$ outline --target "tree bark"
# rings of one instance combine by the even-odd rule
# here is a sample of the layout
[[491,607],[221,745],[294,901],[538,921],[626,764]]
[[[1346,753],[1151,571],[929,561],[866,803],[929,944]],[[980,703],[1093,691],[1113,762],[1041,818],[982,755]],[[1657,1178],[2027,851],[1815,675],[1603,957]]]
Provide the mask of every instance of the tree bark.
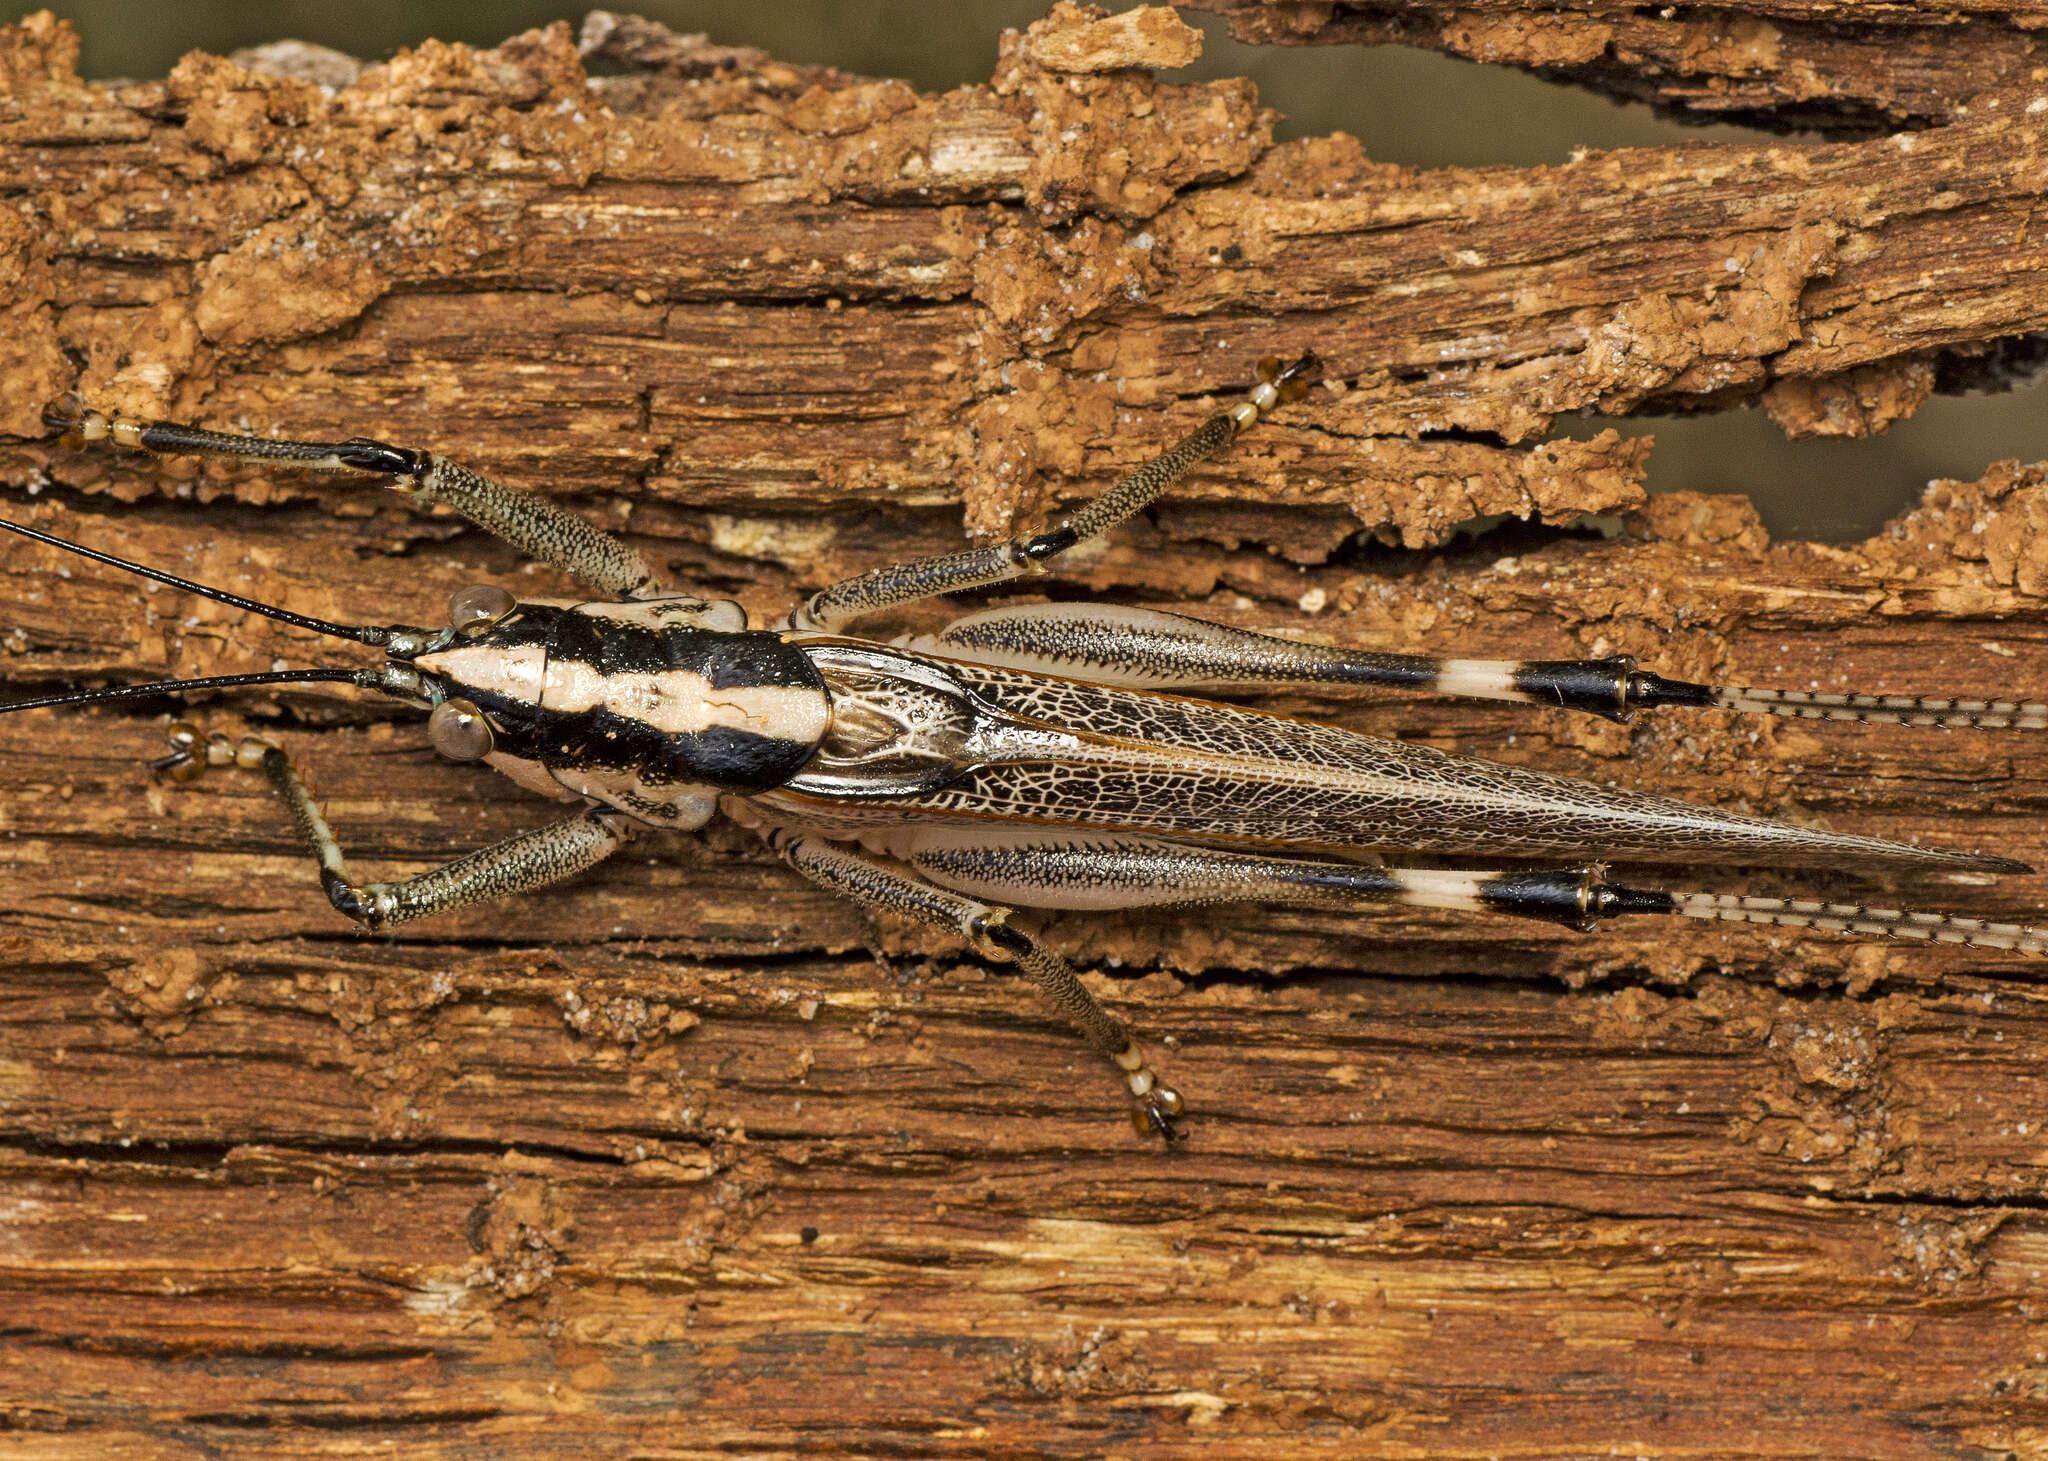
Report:
[[1911,0],[1719,0],[1711,5],[1638,5],[1609,0],[1577,0],[1569,6],[1534,7],[1517,0],[1193,0],[1189,8],[1228,14],[1235,37],[1254,44],[1404,44],[1494,64],[1508,64],[1622,99],[1642,101],[1678,118],[1854,136],[1899,128],[1938,126],[1967,114],[1967,103],[1982,94],[2039,85],[2048,8],[2035,0],[2015,4]]
[[[1265,910],[1043,921],[1190,1096],[1192,1140],[1167,1152],[1129,1133],[1101,1063],[1011,976],[912,926],[866,923],[733,829],[656,839],[556,893],[359,939],[328,908],[282,811],[254,777],[152,783],[164,717],[122,707],[0,720],[0,1422],[18,1455],[101,1458],[397,1446],[417,1455],[1178,1455],[1207,1440],[1237,1455],[2040,1455],[2048,1021],[2037,964],[2009,956],[1730,928],[1614,926],[1589,939],[1490,918]],[[1255,357],[1315,347],[1330,377],[1058,584],[1328,642],[1506,658],[1631,653],[1665,674],[1786,688],[2006,695],[2048,691],[2048,476],[1999,464],[1851,547],[1770,542],[1738,499],[1644,497],[1646,439],[1553,437],[1559,415],[1765,407],[1793,433],[1880,431],[1934,391],[2005,380],[2048,325],[2038,201],[2048,117],[2026,78],[1895,138],[1591,154],[1563,168],[1419,172],[1373,164],[1342,138],[1279,145],[1245,84],[1159,84],[1190,40],[1163,11],[1098,23],[1065,8],[1005,46],[993,83],[934,97],[600,16],[477,51],[431,44],[372,68],[300,49],[231,61],[194,54],[162,84],[83,85],[66,25],[36,16],[0,38],[0,463],[11,518],[230,590],[351,622],[430,622],[467,582],[559,589],[500,545],[371,487],[58,448],[37,407],[74,386],[99,407],[287,435],[421,444],[589,511],[696,589],[739,597],[762,622],[833,577],[1027,522],[1089,495],[1245,388]],[[1260,702],[1369,731],[1850,830],[2048,861],[2048,738],[1664,714],[1622,727],[1517,707],[1298,695]],[[307,635],[12,539],[0,545],[5,699],[68,685],[345,660]],[[201,707],[280,738],[312,774],[358,868],[392,878],[538,823],[549,806],[427,752],[418,720],[310,688]],[[1835,25],[1847,74],[1875,78],[1867,47],[1926,15],[1904,3],[1850,22],[1820,6],[1723,7],[1773,25]],[[1988,917],[2040,917],[2048,881],[2034,876],[1892,896]],[[1978,55],[2032,43],[2017,11],[1948,7],[1962,96]],[[1499,5],[1491,22],[1531,35],[1592,20]]]

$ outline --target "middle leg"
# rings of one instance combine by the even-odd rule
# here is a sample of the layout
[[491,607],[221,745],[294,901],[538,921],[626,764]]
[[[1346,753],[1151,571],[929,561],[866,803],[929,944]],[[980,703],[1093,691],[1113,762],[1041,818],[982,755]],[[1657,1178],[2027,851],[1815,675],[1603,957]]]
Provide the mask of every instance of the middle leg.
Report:
[[1003,583],[1046,571],[1044,563],[1066,550],[1106,532],[1147,506],[1199,464],[1217,453],[1278,403],[1302,399],[1320,362],[1311,351],[1283,367],[1276,358],[1259,361],[1260,384],[1237,406],[1213,416],[1163,453],[1142,465],[1070,517],[1042,531],[978,549],[877,569],[829,586],[812,595],[788,615],[787,626],[797,631],[836,633],[858,619],[920,599]]
[[1159,1083],[1127,1026],[1103,1009],[1065,960],[1009,920],[1015,910],[933,885],[900,868],[797,829],[775,825],[762,830],[769,846],[798,872],[863,907],[903,915],[959,933],[982,957],[1019,966],[1083,1036],[1117,1066],[1134,1101],[1133,1125],[1171,1140],[1177,1134],[1174,1121],[1184,1107],[1179,1093]]

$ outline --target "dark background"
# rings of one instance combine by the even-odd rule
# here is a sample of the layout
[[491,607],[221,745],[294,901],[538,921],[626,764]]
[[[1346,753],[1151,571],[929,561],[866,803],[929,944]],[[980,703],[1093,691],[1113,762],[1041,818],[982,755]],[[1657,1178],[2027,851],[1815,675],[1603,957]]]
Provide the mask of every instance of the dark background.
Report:
[[[1762,137],[1743,128],[1685,126],[1515,72],[1394,48],[1254,48],[1235,44],[1215,16],[1186,14],[1209,38],[1202,61],[1171,79],[1249,75],[1266,103],[1287,114],[1282,138],[1342,130],[1358,136],[1374,159],[1418,166],[1557,163],[1579,147],[1599,149]],[[1975,478],[1995,459],[2048,459],[2048,428],[2039,387],[2002,396],[1936,397],[1883,438],[1787,442],[1759,409],[1683,419],[1560,422],[1575,437],[1614,423],[1627,435],[1653,431],[1659,441],[1649,467],[1651,489],[1742,492],[1756,501],[1774,535],[1848,539],[1871,533],[1937,476]],[[490,45],[523,29],[584,13],[561,0],[377,0],[167,4],[162,0],[84,0],[49,7],[80,28],[88,78],[161,78],[191,48],[220,52],[285,37],[312,41],[373,61],[428,37]],[[825,0],[642,0],[631,8],[683,31],[706,31],[719,43],[757,45],[788,61],[823,63],[938,90],[987,79],[1001,28],[1021,27],[1049,7],[1050,0],[957,0],[949,5],[890,0],[848,5]]]

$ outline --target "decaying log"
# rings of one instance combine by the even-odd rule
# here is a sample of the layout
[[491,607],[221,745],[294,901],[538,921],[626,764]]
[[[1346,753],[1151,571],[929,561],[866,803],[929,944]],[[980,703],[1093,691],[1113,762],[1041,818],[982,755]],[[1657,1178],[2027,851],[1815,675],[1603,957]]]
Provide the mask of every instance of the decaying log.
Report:
[[1495,64],[1511,65],[1623,99],[1644,101],[1673,117],[1853,136],[1911,126],[1940,125],[1966,114],[1970,100],[1987,93],[2038,84],[2048,53],[2048,7],[2034,0],[2014,4],[1969,0],[1956,4],[1909,0],[1715,0],[1713,4],[1639,5],[1617,0],[1576,0],[1569,5],[1534,7],[1517,0],[1192,0],[1188,8],[1228,14],[1235,37],[1257,44],[1402,44]]
[[[1047,919],[1050,935],[1146,1033],[1199,1113],[1186,1147],[1163,1153],[1128,1132],[1098,1062],[1005,974],[912,927],[868,926],[731,829],[660,839],[551,896],[362,940],[329,911],[282,814],[254,778],[152,784],[164,717],[142,708],[0,720],[0,1451],[66,1459],[398,1448],[415,1455],[1178,1455],[1205,1441],[1233,1456],[2041,1454],[2048,1019],[2039,965],[2004,956],[1685,926],[1572,937],[1497,920],[1294,911]],[[682,580],[775,614],[808,586],[1081,500],[1244,386],[1254,357],[1315,346],[1331,380],[1103,550],[1075,554],[1059,585],[1334,642],[1509,656],[1628,652],[1671,674],[1814,689],[2048,691],[2048,475],[2009,464],[1945,484],[1878,538],[1841,548],[1770,542],[1739,500],[1643,496],[1644,439],[1554,437],[1560,414],[1765,406],[1793,433],[1880,431],[1937,389],[1999,380],[2048,326],[2048,230],[2035,227],[2048,108],[2031,77],[1969,59],[2031,42],[2020,9],[1942,11],[1963,61],[1889,100],[1866,50],[1921,7],[1723,6],[1781,28],[1836,26],[1847,103],[1944,125],[1860,142],[1590,154],[1563,168],[1419,173],[1373,164],[1343,139],[1278,145],[1247,86],[1160,84],[1189,34],[1165,11],[1100,22],[1067,9],[1007,45],[993,83],[934,97],[600,16],[477,51],[431,44],[374,67],[300,49],[185,61],[161,84],[83,85],[70,30],[42,15],[0,35],[0,469],[11,517],[218,585],[339,619],[429,622],[466,582],[557,587],[478,534],[370,488],[59,450],[37,410],[73,386],[104,407],[301,436],[381,435],[535,485],[617,527]],[[1849,829],[2048,860],[2048,738],[1658,716],[1626,728],[1499,707],[1279,696],[1266,703],[1386,734]],[[305,635],[11,540],[0,546],[0,692],[337,659]],[[311,771],[359,867],[393,877],[536,823],[542,804],[427,753],[418,721],[311,689],[205,707],[282,738]],[[1917,893],[1993,917],[2048,909],[2048,878]],[[1580,19],[1491,6],[1488,25],[1534,38]],[[1456,528],[1490,514],[1528,520],[1473,540]]]

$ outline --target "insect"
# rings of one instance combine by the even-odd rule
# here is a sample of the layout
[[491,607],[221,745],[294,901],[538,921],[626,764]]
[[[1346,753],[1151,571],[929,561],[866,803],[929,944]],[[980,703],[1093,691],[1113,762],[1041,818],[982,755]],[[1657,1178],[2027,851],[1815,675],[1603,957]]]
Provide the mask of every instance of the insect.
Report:
[[158,769],[179,780],[228,763],[263,772],[291,812],[333,907],[368,931],[547,886],[601,863],[643,826],[695,830],[720,813],[757,832],[794,870],[856,903],[953,930],[984,958],[1017,965],[1122,1075],[1139,1129],[1173,1137],[1184,1099],[1155,1075],[1127,1027],[1101,1007],[1066,961],[1014,918],[1015,909],[1119,909],[1246,901],[1411,905],[1517,915],[1584,930],[1621,915],[1726,920],[2044,953],[2048,931],[1951,915],[1618,884],[1603,862],[1985,873],[2026,871],[2010,859],[1847,835],[1627,792],[1192,697],[1295,684],[1399,687],[1568,708],[1620,720],[1649,707],[1715,707],[1799,717],[1978,727],[2048,728],[2048,704],[1766,691],[1667,680],[1624,657],[1529,662],[1436,659],[1296,643],[1143,608],[1061,603],[991,608],[893,645],[849,632],[859,620],[916,600],[1018,580],[1131,516],[1278,406],[1302,398],[1320,364],[1310,352],[1288,364],[1261,360],[1253,390],[1063,521],[1004,542],[872,571],[816,591],[774,628],[751,628],[740,605],[669,592],[635,551],[577,516],[427,452],[357,437],[334,443],[286,441],[107,416],[68,399],[46,415],[69,441],[380,478],[423,503],[442,503],[585,585],[589,600],[520,599],[490,584],[461,590],[440,627],[336,624],[254,601],[2,521],[7,530],[194,594],[381,651],[383,663],[115,686],[1,705],[9,712],[217,687],[344,682],[427,711],[427,739],[447,759],[488,764],[524,787],[577,805],[565,818],[397,883],[359,882],[290,757],[263,738],[205,737],[181,722]]

